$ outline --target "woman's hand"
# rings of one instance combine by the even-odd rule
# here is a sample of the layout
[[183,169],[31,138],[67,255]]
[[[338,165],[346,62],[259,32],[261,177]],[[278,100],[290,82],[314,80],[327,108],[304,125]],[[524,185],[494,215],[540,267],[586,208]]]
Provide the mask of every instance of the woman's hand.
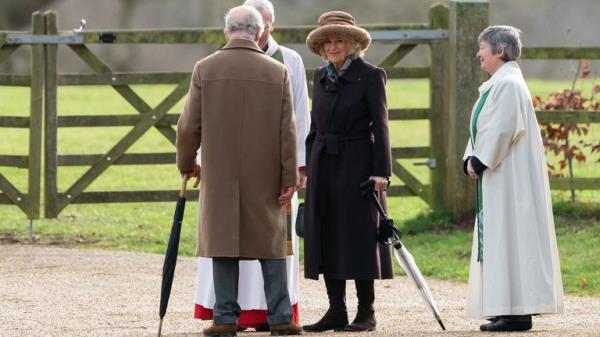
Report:
[[368,179],[374,181],[374,190],[377,191],[386,191],[386,190],[389,185],[389,181],[387,177],[384,177],[372,176]]
[[471,179],[475,180],[479,179],[479,175],[477,175],[477,174],[473,168],[471,161],[471,159],[469,159],[467,163],[467,171]]

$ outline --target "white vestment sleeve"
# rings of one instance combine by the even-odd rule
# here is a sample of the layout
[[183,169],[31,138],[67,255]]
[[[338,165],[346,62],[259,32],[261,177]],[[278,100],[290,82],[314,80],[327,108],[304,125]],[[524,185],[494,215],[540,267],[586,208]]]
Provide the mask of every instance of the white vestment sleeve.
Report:
[[292,65],[293,69],[292,82],[292,90],[294,102],[294,109],[296,117],[297,137],[297,149],[298,167],[305,166],[305,141],[309,130],[310,116],[308,106],[308,94],[305,70],[302,59],[296,54]]
[[467,144],[462,160],[463,159],[464,162],[468,157],[473,156],[473,152],[472,141],[470,137]]

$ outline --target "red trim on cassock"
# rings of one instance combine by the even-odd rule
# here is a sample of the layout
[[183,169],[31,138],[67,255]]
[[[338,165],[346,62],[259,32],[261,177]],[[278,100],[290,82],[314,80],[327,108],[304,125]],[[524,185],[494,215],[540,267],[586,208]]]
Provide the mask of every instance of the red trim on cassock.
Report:
[[[254,328],[264,323],[267,323],[267,310],[243,310],[238,320],[238,326],[243,327]],[[213,320],[213,313],[212,309],[206,308],[199,304],[195,304],[194,313],[194,318],[204,320]],[[299,324],[299,314],[298,303],[292,305],[292,322],[298,324]]]

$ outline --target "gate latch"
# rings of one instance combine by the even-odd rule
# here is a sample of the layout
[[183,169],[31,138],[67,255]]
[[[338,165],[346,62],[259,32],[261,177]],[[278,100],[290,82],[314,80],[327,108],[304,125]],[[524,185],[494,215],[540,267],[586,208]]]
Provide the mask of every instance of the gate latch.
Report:
[[431,169],[433,169],[437,167],[437,161],[435,158],[431,158],[424,162],[417,162],[412,165],[420,166],[418,165],[424,165]]

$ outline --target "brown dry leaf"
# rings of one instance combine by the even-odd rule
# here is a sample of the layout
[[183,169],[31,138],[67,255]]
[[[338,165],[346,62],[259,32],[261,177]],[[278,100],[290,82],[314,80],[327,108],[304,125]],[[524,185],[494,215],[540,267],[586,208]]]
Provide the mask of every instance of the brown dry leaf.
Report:
[[587,279],[585,277],[581,276],[579,282],[579,287],[582,289],[586,287],[587,285]]
[[588,78],[591,72],[591,64],[589,60],[585,59],[581,59],[580,61],[581,67],[581,78],[586,79],[584,78]]

